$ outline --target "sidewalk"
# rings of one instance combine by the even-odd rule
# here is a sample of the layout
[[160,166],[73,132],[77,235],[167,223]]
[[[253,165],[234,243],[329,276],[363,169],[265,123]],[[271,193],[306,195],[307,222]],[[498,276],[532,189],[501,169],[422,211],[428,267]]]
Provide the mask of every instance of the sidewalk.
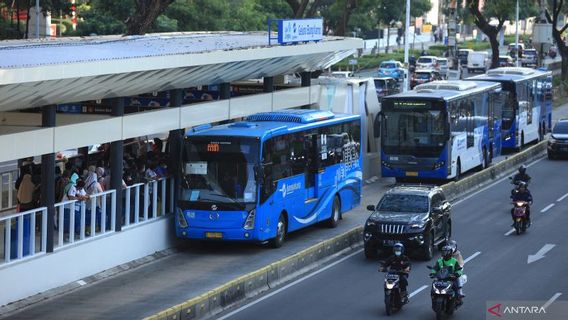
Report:
[[[184,243],[182,247],[155,255],[153,261],[138,266],[129,264],[117,267],[113,270],[85,279],[81,279],[67,286],[0,308],[0,319],[140,319],[197,296],[243,275],[263,267],[363,224],[369,214],[365,207],[369,204],[376,204],[384,192],[394,185],[394,179],[386,178],[364,186],[363,199],[360,206],[345,214],[338,227],[332,230],[318,225],[290,234],[284,246],[278,249],[270,249],[261,245],[237,243]],[[104,273],[113,273],[117,270],[127,270],[106,278]],[[32,301],[46,300],[26,307]]]

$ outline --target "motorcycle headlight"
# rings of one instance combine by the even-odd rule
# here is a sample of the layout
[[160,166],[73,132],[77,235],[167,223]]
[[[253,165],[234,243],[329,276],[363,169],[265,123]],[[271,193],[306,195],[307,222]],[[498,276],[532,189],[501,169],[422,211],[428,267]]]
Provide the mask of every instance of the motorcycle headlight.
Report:
[[520,207],[521,206],[523,205],[523,202],[516,202],[516,205]]
[[394,283],[390,283],[386,282],[386,288],[390,290],[391,290],[393,289],[395,284]]
[[250,230],[254,229],[255,223],[255,209],[252,209],[249,213],[244,224],[243,228],[246,230]]

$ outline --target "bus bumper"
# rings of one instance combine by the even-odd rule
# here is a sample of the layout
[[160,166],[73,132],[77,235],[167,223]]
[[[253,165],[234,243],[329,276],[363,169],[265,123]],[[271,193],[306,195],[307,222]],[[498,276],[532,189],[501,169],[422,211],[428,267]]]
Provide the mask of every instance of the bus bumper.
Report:
[[257,236],[254,232],[254,230],[234,229],[210,229],[192,228],[190,227],[186,228],[182,228],[176,225],[176,234],[178,238],[183,238],[201,240],[210,240],[214,241],[217,240],[240,241],[257,241],[259,240]]

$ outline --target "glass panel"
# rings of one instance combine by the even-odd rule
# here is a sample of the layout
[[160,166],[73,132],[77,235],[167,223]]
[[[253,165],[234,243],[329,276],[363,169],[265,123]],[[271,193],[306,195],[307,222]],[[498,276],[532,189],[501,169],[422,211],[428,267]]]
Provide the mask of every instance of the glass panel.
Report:
[[421,213],[428,212],[428,197],[424,196],[407,194],[386,194],[381,200],[378,206],[380,211],[396,212],[409,213]]

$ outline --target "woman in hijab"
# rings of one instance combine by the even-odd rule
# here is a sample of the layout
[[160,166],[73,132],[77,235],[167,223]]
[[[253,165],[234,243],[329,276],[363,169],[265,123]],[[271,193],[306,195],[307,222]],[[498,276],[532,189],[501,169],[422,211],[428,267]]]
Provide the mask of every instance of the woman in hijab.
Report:
[[30,173],[26,173],[23,177],[18,189],[17,195],[17,199],[19,204],[20,212],[26,211],[34,208],[33,197],[35,186],[32,181],[32,177]]

